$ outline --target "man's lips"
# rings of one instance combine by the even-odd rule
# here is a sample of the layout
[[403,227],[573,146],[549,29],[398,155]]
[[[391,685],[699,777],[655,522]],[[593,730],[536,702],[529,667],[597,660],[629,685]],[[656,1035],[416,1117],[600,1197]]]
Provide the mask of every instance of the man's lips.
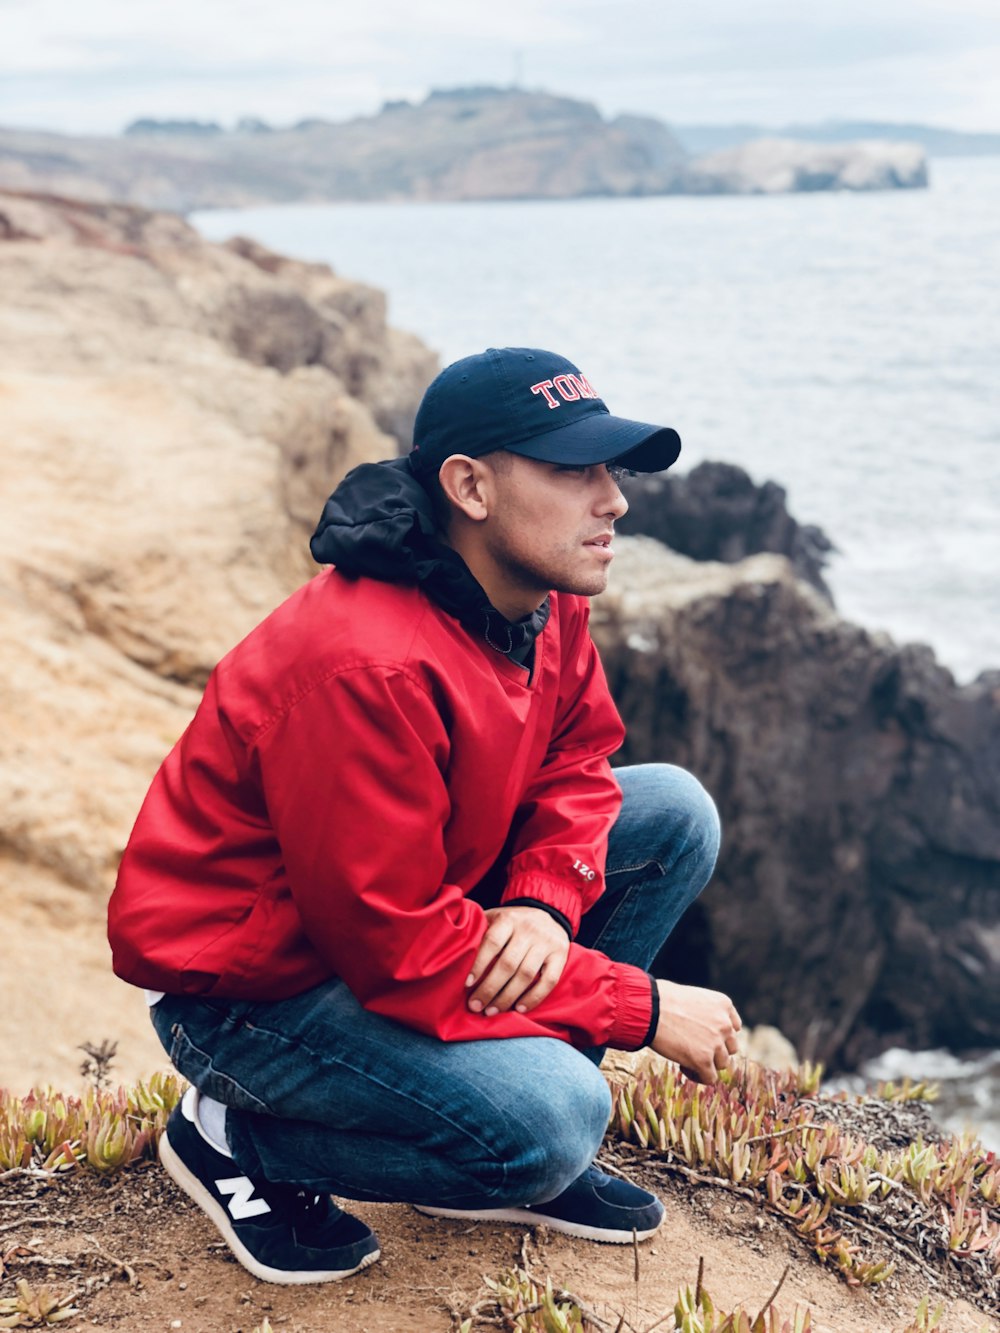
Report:
[[613,532],[603,532],[594,537],[587,540],[584,544],[589,547],[594,548],[605,553],[611,558],[614,554],[612,546]]

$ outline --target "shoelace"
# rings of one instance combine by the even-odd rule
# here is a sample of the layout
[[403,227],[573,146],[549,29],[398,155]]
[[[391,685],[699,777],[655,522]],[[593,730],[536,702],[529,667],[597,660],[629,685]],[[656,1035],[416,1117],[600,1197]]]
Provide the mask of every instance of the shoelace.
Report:
[[320,1226],[332,1216],[339,1214],[340,1210],[336,1209],[328,1195],[310,1193],[305,1189],[289,1186],[269,1184],[261,1192],[271,1205],[274,1210],[284,1216],[285,1220],[295,1224],[313,1228]]
[[300,1220],[307,1225],[314,1226],[326,1220],[333,1207],[328,1195],[311,1195],[303,1190],[297,1190],[294,1197],[294,1206]]

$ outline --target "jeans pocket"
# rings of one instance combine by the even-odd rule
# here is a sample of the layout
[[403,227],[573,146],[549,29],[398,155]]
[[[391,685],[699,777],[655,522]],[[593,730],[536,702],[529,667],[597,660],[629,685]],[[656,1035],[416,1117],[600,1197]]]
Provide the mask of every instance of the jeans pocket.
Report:
[[[171,1026],[170,1058],[175,1068],[202,1093],[232,1108],[263,1114],[268,1114],[268,1107],[241,1082],[238,1071],[239,1051],[232,1049],[226,1052],[225,1069],[218,1066],[220,1055],[210,1038],[216,1034],[231,1047],[240,1040],[234,1034],[242,1022],[229,1016],[223,1018],[215,1034],[207,1034],[199,1039],[202,1044],[196,1043],[180,1021]],[[249,1049],[245,1051],[244,1062],[249,1070],[255,1067],[253,1054]]]

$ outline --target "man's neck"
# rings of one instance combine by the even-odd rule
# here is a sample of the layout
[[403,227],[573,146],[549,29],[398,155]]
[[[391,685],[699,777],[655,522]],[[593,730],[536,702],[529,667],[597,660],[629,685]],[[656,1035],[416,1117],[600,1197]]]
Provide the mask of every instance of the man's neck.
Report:
[[505,577],[491,557],[473,540],[464,539],[460,533],[440,533],[439,537],[443,544],[450,546],[463,560],[486,594],[492,606],[510,622],[515,623],[533,614],[544,603],[549,590],[524,587]]

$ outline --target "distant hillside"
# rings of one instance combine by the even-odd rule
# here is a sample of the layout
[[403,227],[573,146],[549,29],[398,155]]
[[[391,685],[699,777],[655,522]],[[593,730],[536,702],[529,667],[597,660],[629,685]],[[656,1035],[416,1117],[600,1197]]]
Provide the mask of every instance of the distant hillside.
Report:
[[829,121],[814,125],[792,124],[777,128],[745,123],[722,125],[674,125],[673,132],[686,151],[693,154],[708,153],[739,146],[764,136],[818,143],[873,140],[906,141],[920,145],[930,156],[974,156],[1000,154],[1000,133],[978,133],[957,131],[919,124],[866,121]]
[[20,130],[0,130],[0,188],[45,192],[97,201],[111,200],[176,211],[287,202],[472,200],[657,195],[673,193],[760,193],[778,190],[900,188],[927,184],[922,151],[910,145],[880,145],[803,154],[801,144],[772,142],[765,152],[703,160],[690,157],[665,123],[633,114],[605,119],[593,104],[541,92],[480,87],[433,91],[422,103],[388,102],[377,115],[337,123],[314,119],[275,129],[256,119],[244,119],[232,130],[198,120],[136,120],[123,136],[96,138]]
[[268,130],[255,121],[228,132],[201,122],[137,122],[124,137],[102,139],[0,130],[0,185],[23,189],[42,189],[86,197],[107,197],[174,210],[290,201],[471,199],[656,194],[673,188],[687,156],[664,124],[628,115],[605,121],[594,106],[566,98],[514,90],[464,89],[434,92],[421,104],[388,103],[379,114],[339,123],[311,119],[289,128]]

